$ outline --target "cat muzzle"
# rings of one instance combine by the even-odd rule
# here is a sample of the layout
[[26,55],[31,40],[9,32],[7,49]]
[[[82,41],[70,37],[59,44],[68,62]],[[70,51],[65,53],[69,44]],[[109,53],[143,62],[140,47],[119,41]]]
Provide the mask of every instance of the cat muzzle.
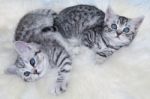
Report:
[[123,32],[121,32],[116,32],[117,36],[118,39],[119,37],[122,33]]
[[33,72],[33,74],[38,74],[39,76],[40,72],[36,71],[38,70],[36,68]]

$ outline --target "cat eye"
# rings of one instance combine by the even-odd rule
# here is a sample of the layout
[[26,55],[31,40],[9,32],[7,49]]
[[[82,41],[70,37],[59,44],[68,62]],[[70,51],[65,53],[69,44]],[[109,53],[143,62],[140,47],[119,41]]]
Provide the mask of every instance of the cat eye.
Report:
[[113,29],[117,29],[117,25],[116,24],[112,24],[111,27]]
[[30,63],[34,68],[35,63],[35,59],[33,58],[30,59]]
[[127,33],[131,30],[127,27],[123,29],[123,32]]
[[47,31],[56,32],[57,30],[58,29],[54,26],[50,26],[52,27],[45,27],[40,31],[45,32],[49,32]]
[[28,72],[27,70],[25,73],[24,71],[24,76],[29,76],[30,74],[29,70]]
[[51,28],[49,27],[44,27],[42,30],[42,32],[46,32],[51,31]]

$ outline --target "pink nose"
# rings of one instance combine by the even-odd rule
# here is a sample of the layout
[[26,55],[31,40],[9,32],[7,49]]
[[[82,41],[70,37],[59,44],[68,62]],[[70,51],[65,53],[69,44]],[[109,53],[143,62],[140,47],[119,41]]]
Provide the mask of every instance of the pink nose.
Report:
[[117,32],[117,37],[119,37],[122,33],[121,32]]
[[34,71],[35,75],[37,72],[36,68]]
[[33,74],[40,74],[37,70],[36,68],[33,72]]

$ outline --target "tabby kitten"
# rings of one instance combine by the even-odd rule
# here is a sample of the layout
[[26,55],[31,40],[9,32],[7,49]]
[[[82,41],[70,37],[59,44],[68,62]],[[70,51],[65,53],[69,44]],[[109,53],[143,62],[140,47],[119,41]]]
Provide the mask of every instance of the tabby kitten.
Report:
[[139,27],[141,24],[144,18],[144,17],[133,18],[129,18],[122,16],[119,15],[113,12],[113,10],[109,7],[106,12],[106,13],[103,12],[97,8],[93,6],[87,5],[79,5],[75,6],[69,7],[63,10],[59,13],[58,17],[55,18],[55,20],[54,24],[58,27],[59,33],[71,43],[72,39],[76,39],[77,43],[77,45],[82,45],[86,46],[94,51],[96,55],[97,58],[97,55],[100,62],[102,58],[103,59],[104,59],[112,54],[117,50],[123,47],[128,45],[132,42],[136,35]]
[[7,71],[7,72],[19,75],[23,80],[28,82],[37,80],[44,76],[49,68],[57,68],[58,70],[58,74],[53,90],[52,88],[52,93],[56,95],[65,92],[68,84],[68,80],[70,72],[72,67],[71,66],[72,62],[71,57],[63,46],[61,42],[59,42],[61,38],[57,32],[55,27],[53,25],[53,21],[56,16],[56,14],[54,11],[46,9],[41,9],[43,10],[37,10],[29,13],[24,16],[20,21],[16,30],[15,36],[15,40],[14,44],[18,55],[17,59],[14,65],[9,67]]

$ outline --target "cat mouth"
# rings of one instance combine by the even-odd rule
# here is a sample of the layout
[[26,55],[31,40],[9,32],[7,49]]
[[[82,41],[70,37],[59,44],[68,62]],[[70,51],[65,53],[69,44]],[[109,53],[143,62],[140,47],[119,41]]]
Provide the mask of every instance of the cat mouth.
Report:
[[32,73],[35,74],[40,75],[42,73],[39,72],[35,72],[37,73]]
[[121,35],[117,35],[116,38],[121,38],[119,36]]
[[114,38],[120,39],[120,35],[118,35]]

